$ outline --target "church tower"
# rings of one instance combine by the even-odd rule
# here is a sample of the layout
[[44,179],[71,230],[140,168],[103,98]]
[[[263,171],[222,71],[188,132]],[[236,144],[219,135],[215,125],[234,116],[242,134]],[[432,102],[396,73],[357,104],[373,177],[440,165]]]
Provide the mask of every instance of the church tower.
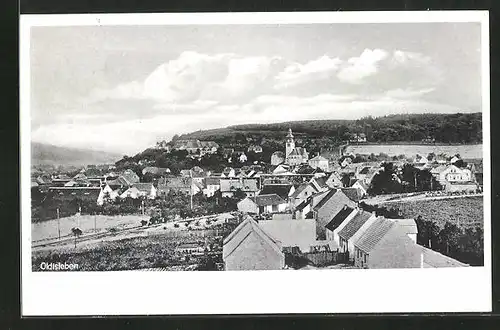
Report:
[[290,128],[287,136],[286,137],[286,158],[288,157],[291,152],[295,149],[295,144],[294,139],[291,128]]

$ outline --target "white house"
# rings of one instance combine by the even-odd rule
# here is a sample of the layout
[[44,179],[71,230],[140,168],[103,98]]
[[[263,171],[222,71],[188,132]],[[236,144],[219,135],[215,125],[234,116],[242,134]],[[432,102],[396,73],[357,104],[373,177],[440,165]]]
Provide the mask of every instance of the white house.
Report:
[[203,194],[207,197],[215,196],[214,195],[216,191],[220,190],[220,178],[218,177],[209,177],[205,178],[205,186],[204,184]]
[[239,162],[243,163],[247,161],[248,159],[246,155],[244,154],[246,153],[242,153],[239,157]]
[[157,194],[157,190],[155,186],[151,183],[135,183],[128,189],[119,196],[122,198],[126,198],[128,197],[136,199],[140,197],[145,197],[151,199],[152,199],[156,198]]
[[329,160],[324,157],[318,154],[318,155],[310,159],[309,159],[308,163],[312,168],[317,169],[318,168],[326,172],[330,171],[329,170]]
[[340,241],[339,232],[360,212],[359,208],[354,208],[353,211],[350,211],[347,216],[345,216],[340,224],[335,228],[334,227],[333,233],[328,236],[331,240],[333,238],[337,245],[340,245]]
[[356,188],[360,194],[360,196],[364,197],[367,195],[368,185],[362,180],[358,180],[350,187],[355,188]]
[[119,196],[118,192],[113,190],[107,183],[104,187],[105,188],[102,188],[97,200],[97,204],[99,205],[103,205],[106,198],[108,198],[113,201]]
[[461,183],[468,182],[472,181],[472,175],[470,169],[464,168],[460,168],[454,165],[442,165],[435,168],[430,171],[437,179],[441,184],[445,185],[449,183]]

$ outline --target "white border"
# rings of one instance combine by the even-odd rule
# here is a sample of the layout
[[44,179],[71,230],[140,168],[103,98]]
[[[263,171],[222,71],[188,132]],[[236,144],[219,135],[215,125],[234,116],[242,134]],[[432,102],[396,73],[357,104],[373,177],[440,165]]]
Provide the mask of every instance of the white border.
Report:
[[[20,15],[20,86],[21,154],[22,312],[22,316],[191,314],[349,313],[473,312],[490,312],[492,307],[491,284],[491,197],[489,71],[489,15],[487,11],[415,11],[409,12],[319,12],[267,13],[121,14],[75,15]],[[267,24],[354,23],[394,23],[399,22],[481,22],[482,84],[484,183],[484,210],[485,266],[460,269],[337,270],[303,271],[206,272],[99,272],[77,273],[44,273],[31,271],[30,148],[30,27],[35,26],[138,25]],[[206,287],[202,283],[212,283]]]

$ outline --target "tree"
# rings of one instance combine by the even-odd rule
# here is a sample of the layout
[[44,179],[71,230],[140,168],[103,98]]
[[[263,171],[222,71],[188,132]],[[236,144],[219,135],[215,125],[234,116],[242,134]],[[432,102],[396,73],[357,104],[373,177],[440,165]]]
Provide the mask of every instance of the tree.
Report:
[[75,237],[74,246],[76,249],[77,239],[77,238],[81,236],[82,234],[82,233],[81,229],[77,227],[73,227],[71,230],[74,237]]
[[402,186],[397,176],[395,166],[391,163],[383,163],[383,169],[376,174],[374,176],[370,185],[368,189],[368,194],[373,195],[395,193],[400,193],[402,190]]

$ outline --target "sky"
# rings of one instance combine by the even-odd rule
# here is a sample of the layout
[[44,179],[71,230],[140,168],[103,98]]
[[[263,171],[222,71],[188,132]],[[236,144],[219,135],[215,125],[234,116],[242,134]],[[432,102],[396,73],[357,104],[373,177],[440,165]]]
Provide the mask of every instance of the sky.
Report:
[[55,27],[33,27],[31,31],[30,56],[31,82],[31,141],[63,146],[99,150],[132,155],[176,134],[246,123],[266,123],[313,119],[354,119],[400,113],[449,113],[481,111],[480,23],[365,23],[345,24],[263,25],[103,26]]

